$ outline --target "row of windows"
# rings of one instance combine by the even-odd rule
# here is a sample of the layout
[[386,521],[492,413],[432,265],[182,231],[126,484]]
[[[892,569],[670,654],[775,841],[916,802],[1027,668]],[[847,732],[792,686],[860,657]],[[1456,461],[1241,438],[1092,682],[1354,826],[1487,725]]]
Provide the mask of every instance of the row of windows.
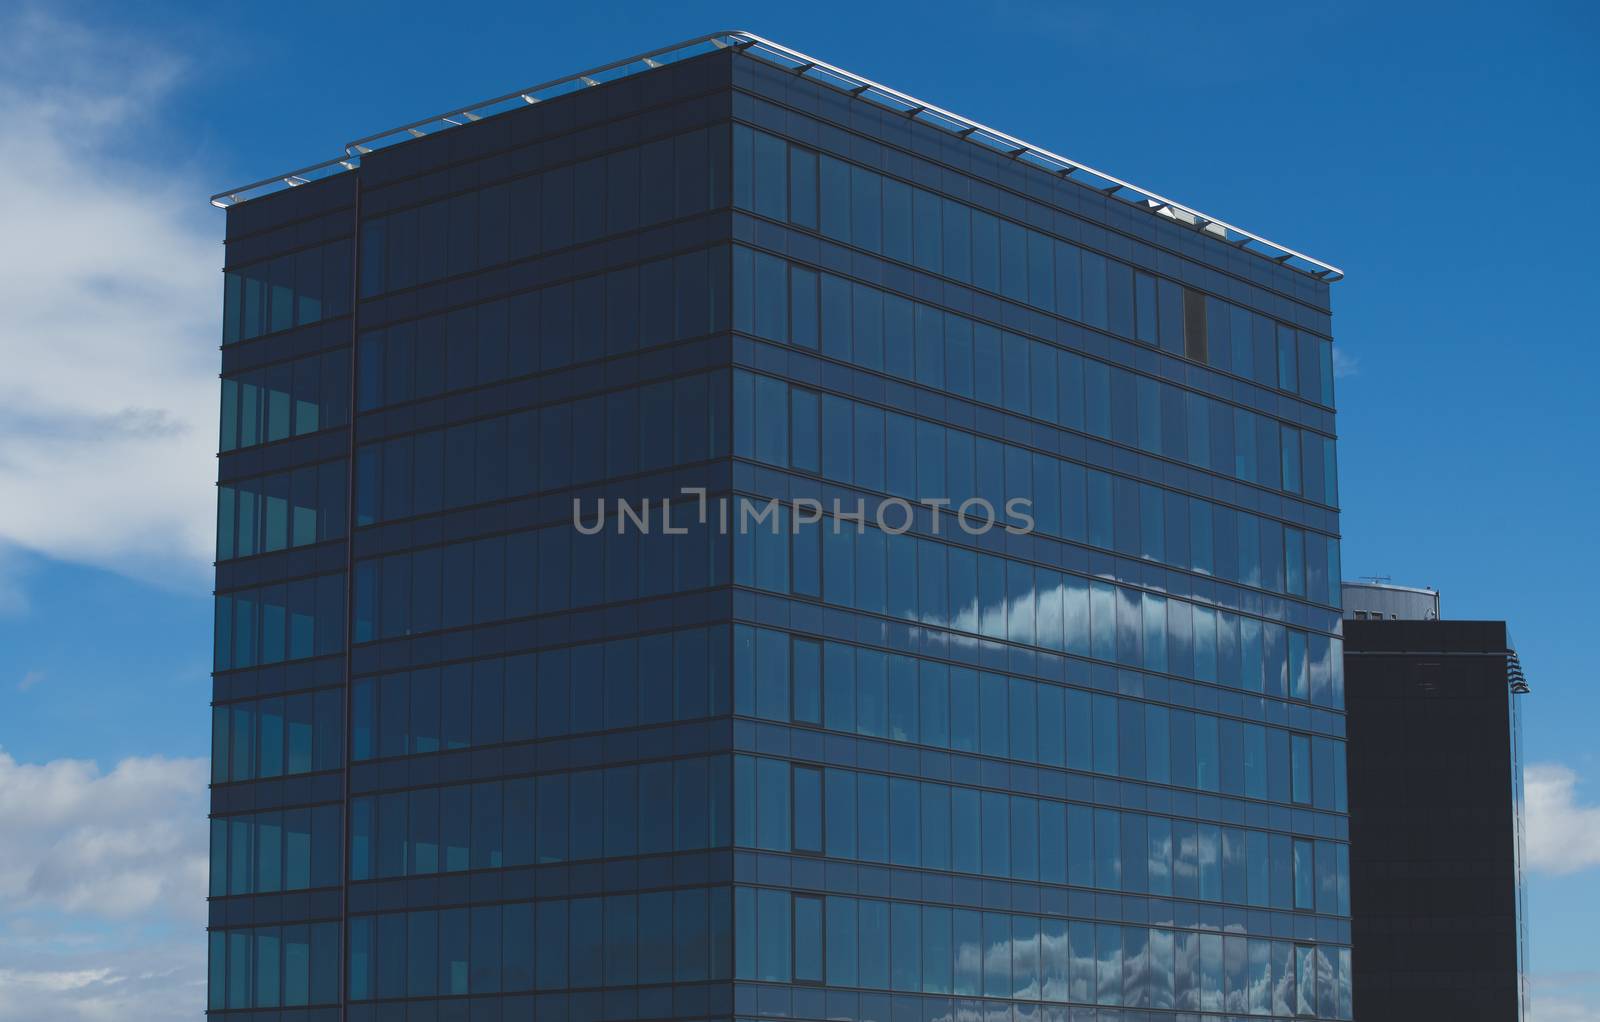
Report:
[[356,490],[358,526],[572,486],[727,455],[729,448],[727,372],[689,376],[365,445],[358,452]]
[[790,531],[788,508],[779,508],[777,531],[758,524],[734,539],[734,583],[821,598],[824,602],[980,635],[1279,696],[1292,694],[1326,706],[1342,706],[1342,670],[1336,655],[1338,640],[1313,632],[1305,637],[1310,653],[1290,666],[1290,645],[1282,626],[1172,597],[1164,597],[906,534],[887,534],[869,526],[859,533],[830,519]]
[[771,377],[734,371],[733,446],[734,454],[911,500],[946,499],[952,513],[971,498],[986,499],[997,515],[1013,499],[1027,499],[1035,532],[1338,606],[1338,539],[1055,457],[837,396],[810,391]]
[[729,756],[713,756],[538,776],[352,798],[350,813],[350,879],[360,880],[695,850],[728,846],[732,838],[728,816]]
[[1273,320],[1218,300],[1208,301],[1179,284],[956,201],[735,124],[734,206],[812,230],[822,235],[1079,322],[1204,362],[1331,407],[1334,402],[1330,342],[1306,333],[1283,340]]
[[[1329,505],[1338,503],[1333,439],[1282,424],[1275,418],[1103,362],[879,292],[869,286],[823,275],[822,350],[827,354],[981,401],[990,405],[1258,485],[1297,494]],[[776,257],[754,254],[753,289],[737,271],[753,257],[745,249],[735,249],[735,328],[778,339],[786,335],[774,333],[789,314],[789,289],[813,291],[817,275],[794,266],[789,272],[794,284],[785,284],[785,264]],[[752,319],[745,311],[750,301],[764,313]],[[816,322],[807,311],[813,335]]]
[[[909,536],[842,530],[837,534],[808,525],[794,535],[795,590],[859,609],[1054,649],[1275,695],[1294,694],[1325,706],[1342,704],[1342,686],[1333,654],[1335,639],[1311,632],[1305,657],[1278,625],[1173,598],[1166,598]],[[674,509],[685,535],[604,532],[585,536],[565,525],[400,553],[356,565],[355,641],[368,641],[727,583],[726,546],[713,540],[715,524],[699,526],[692,503]],[[790,592],[790,533],[757,525],[735,542],[735,582]]]
[[726,330],[728,248],[717,247],[583,278],[546,288],[364,333],[360,337],[357,407],[362,411],[534,373]]
[[[833,730],[1193,788],[1344,811],[1343,743],[1224,718],[864,649],[796,639],[791,650],[787,633],[735,626],[733,710],[741,714],[824,726]],[[720,652],[726,631],[712,627],[359,679],[353,691],[353,756],[357,761],[704,717],[729,711],[729,686]],[[252,703],[218,709],[219,721],[235,720],[234,779],[250,777],[252,713],[261,713],[263,732],[277,733],[283,701],[270,699],[259,712]],[[309,755],[291,751],[290,770],[310,768]],[[1304,635],[1291,632],[1291,646],[1303,667]],[[653,667],[671,679],[655,685],[645,672]]]
[[337,350],[226,378],[222,382],[220,434],[220,451],[225,452],[346,425],[349,412],[349,350]]
[[277,551],[343,537],[346,531],[347,461],[343,459],[301,467],[290,472],[218,485],[217,561]]
[[732,820],[727,805],[729,758],[698,758],[358,797],[351,801],[350,877],[352,881],[683,851],[735,845],[990,876],[1253,906],[1349,915],[1348,845],[1253,830],[880,775],[740,756],[734,758]]
[[627,600],[728,584],[728,544],[715,541],[714,525],[700,525],[693,502],[673,507],[674,521],[686,534],[662,535],[659,526],[648,535],[634,531],[582,535],[566,523],[543,529],[400,553],[356,563],[354,636],[360,642]]
[[729,888],[701,888],[567,900],[394,913],[352,918],[349,923],[349,999],[358,1000],[725,980],[732,974],[732,917]]
[[223,339],[224,345],[350,313],[352,256],[351,240],[345,239],[225,272]]
[[584,733],[727,714],[731,704],[727,662],[728,626],[710,626],[560,649],[357,679],[352,694],[352,757],[358,761]]
[[[736,888],[711,888],[363,916],[349,921],[349,997],[358,1000],[681,982],[737,978],[873,989],[1182,1010],[1351,1019],[1351,950],[1225,935],[852,898]],[[209,941],[210,1009],[330,1004],[338,997],[338,927],[334,922],[211,932]]]
[[[1011,496],[1028,497],[1037,531],[1186,567],[1198,572],[1329,602],[1328,579],[1337,580],[1337,540],[1038,453],[834,397],[790,387],[781,381],[735,373],[736,452],[900,493],[949,492],[951,501],[982,493],[998,509]],[[358,458],[358,524],[549,489],[727,451],[718,374],[708,374],[368,445]]]
[[[796,639],[791,652],[788,634],[736,625],[733,710],[741,714],[824,726],[828,729],[1216,792],[1344,810],[1343,743],[1266,726],[838,644]],[[644,637],[359,679],[353,692],[353,756],[356,760],[416,754],[716,715],[728,710],[728,681],[721,671],[721,627]],[[233,722],[233,780],[254,777],[250,728],[258,716],[263,734],[280,734],[283,700],[218,707],[219,780],[227,780],[227,722]],[[311,768],[309,721],[292,725],[288,773]],[[263,776],[277,776],[283,760],[277,750],[262,752]],[[670,682],[654,685],[644,673],[653,665],[670,673]],[[290,697],[290,713],[306,712],[310,696]]]
[[735,972],[736,978],[861,988],[1179,1010],[1351,1019],[1351,953],[1349,948],[1306,945],[1233,936],[842,897],[815,897],[778,890],[735,888]]
[[336,1003],[339,998],[340,958],[340,934],[337,922],[210,931],[208,954],[208,1006],[210,1010],[307,1006]]
[[[1282,626],[1248,617],[908,536],[804,526],[795,535],[758,525],[736,541],[738,583],[789,591],[793,539],[793,590],[862,609],[1044,647],[1275,695],[1309,699],[1318,705],[1342,705],[1342,685],[1335,652],[1339,640],[1317,633],[1286,633]],[[674,510],[686,536],[611,532],[586,537],[562,526],[403,553],[357,564],[357,641],[515,617],[719,583],[726,579],[725,551],[694,518],[695,508],[685,505]],[[234,593],[240,633],[248,632],[251,599]],[[263,640],[278,651],[276,626],[270,622]],[[303,639],[297,630],[291,636],[291,652],[298,657]],[[219,601],[219,641],[229,621]],[[248,650],[242,650],[235,665],[248,666]],[[309,583],[290,583],[291,596]]]
[[734,758],[734,844],[740,846],[1021,880],[1267,908],[1349,915],[1348,845],[1255,830],[849,770],[803,766],[783,760],[738,756]]
[[338,804],[211,819],[210,845],[210,896],[261,894],[339,885],[340,881],[340,852],[343,842],[341,810]]
[[214,636],[214,671],[244,668],[340,652],[344,647],[345,619],[345,576],[341,573],[231,592],[216,597]]
[[362,223],[361,296],[366,297],[443,278],[699,213],[726,202],[727,129],[701,129],[418,206]]
[[[1151,1008],[1350,1018],[1351,950],[1156,928],[743,888],[729,890],[712,888],[377,915],[350,920],[350,997],[358,1000],[716,980],[730,977],[875,989]],[[335,997],[336,924],[223,931],[211,933],[211,1008],[323,1004]]]
[[1220,793],[1346,811],[1345,743],[1244,721],[868,649],[792,637],[786,632],[734,625],[734,710],[738,714],[826,727],[831,730]]
[[212,783],[242,781],[337,769],[343,766],[343,689],[326,690],[244,701],[212,707]]

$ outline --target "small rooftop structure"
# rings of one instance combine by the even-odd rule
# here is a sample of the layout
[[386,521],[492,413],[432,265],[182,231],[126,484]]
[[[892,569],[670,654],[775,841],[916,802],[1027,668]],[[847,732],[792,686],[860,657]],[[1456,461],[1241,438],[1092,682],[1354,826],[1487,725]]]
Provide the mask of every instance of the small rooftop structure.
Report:
[[1435,621],[1440,619],[1440,595],[1438,591],[1425,587],[1411,587],[1392,584],[1385,579],[1375,577],[1359,581],[1342,581],[1343,617],[1347,620],[1392,620]]

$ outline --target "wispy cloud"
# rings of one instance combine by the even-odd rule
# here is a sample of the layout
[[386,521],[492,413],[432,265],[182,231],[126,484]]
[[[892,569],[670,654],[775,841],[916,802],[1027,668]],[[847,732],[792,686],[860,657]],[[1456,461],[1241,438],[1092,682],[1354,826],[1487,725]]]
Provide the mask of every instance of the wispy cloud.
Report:
[[[182,61],[142,41],[98,34],[33,8],[0,17],[0,214],[7,240],[0,248],[0,485],[0,544],[151,578],[203,577],[213,502],[209,465],[214,444],[219,232],[177,159],[156,163],[140,156],[139,133],[159,129],[159,111],[184,72]],[[0,567],[0,604],[17,608],[19,583]]]
[[21,552],[13,545],[8,545],[0,534],[0,617],[20,616],[26,613],[29,607],[25,586],[26,570]]
[[27,692],[42,682],[45,678],[44,672],[36,670],[31,670],[26,672],[16,686],[18,692]]
[[1528,1022],[1600,1022],[1600,972],[1536,973],[1530,975],[1531,1010]]
[[1359,361],[1355,356],[1351,355],[1339,344],[1335,343],[1332,350],[1332,362],[1335,379],[1343,379],[1356,375],[1359,371]]
[[0,954],[12,962],[0,968],[0,1022],[156,1022],[200,1017],[205,1005],[205,967],[197,941],[123,940],[114,934],[108,939],[87,939],[70,946],[40,947],[27,941],[0,936]]
[[1593,1005],[1563,997],[1552,997],[1535,993],[1531,998],[1529,1022],[1600,1022],[1600,1009]]
[[1578,793],[1579,774],[1566,766],[1552,763],[1535,763],[1525,767],[1524,778],[1528,868],[1547,873],[1561,875],[1600,866],[1600,805],[1581,803]]

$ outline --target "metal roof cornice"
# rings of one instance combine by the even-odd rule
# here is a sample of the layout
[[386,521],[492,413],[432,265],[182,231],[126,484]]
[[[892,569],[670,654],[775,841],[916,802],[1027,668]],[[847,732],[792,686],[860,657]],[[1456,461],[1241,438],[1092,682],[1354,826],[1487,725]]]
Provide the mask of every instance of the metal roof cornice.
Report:
[[212,195],[211,204],[222,208],[356,168],[363,155],[385,147],[639,73],[716,50],[735,48],[773,65],[951,133],[974,144],[1063,177],[1071,176],[1088,186],[1177,223],[1188,225],[1220,240],[1328,282],[1340,281],[1345,273],[1337,267],[1127,181],[750,32],[731,30],[705,35],[412,122],[348,142],[341,157]]

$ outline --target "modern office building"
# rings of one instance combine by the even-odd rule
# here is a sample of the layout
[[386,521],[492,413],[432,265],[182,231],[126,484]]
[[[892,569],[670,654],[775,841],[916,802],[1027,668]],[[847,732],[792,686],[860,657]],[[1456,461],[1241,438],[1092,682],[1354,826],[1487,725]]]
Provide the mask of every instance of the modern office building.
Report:
[[710,1019],[1133,1021],[1241,1016],[1351,1018],[1352,959],[1329,286],[1337,269],[1010,136],[748,34],[730,31],[353,142],[339,159],[215,197],[227,210],[217,587],[210,1010],[256,1022]]
[[[1412,604],[1413,616],[1352,618],[1350,583],[1346,583],[1345,660],[1350,748],[1349,781],[1353,929],[1356,943],[1354,1007],[1361,1022],[1446,1018],[1467,1022],[1520,1020],[1528,1016],[1526,908],[1521,864],[1524,835],[1520,695],[1529,691],[1505,622],[1438,620],[1437,597]],[[1418,590],[1395,586],[1394,601],[1416,601]]]

